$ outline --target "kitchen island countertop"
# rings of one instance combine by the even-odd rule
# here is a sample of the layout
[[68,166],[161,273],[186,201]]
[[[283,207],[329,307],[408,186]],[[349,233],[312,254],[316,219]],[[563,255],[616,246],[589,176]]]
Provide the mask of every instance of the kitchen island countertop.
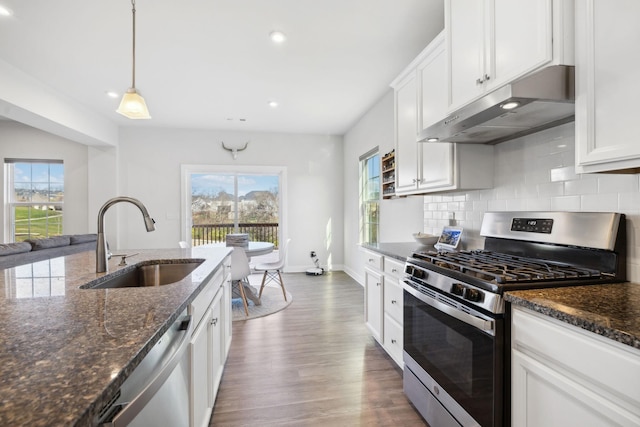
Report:
[[[0,407],[0,425],[50,426],[55,425],[92,425],[97,412],[114,393],[172,323],[197,295],[221,265],[231,249],[194,249],[128,250],[128,254],[139,253],[126,260],[131,265],[147,260],[203,259],[203,263],[186,278],[176,283],[157,287],[113,289],[79,289],[81,285],[104,276],[106,273],[95,273],[95,251],[88,251],[0,271],[0,285],[4,291],[0,301]],[[118,270],[119,256],[109,260],[110,274]]]
[[515,305],[521,306],[627,345],[640,349],[640,284],[630,282],[609,284],[511,291],[505,293],[505,300]]

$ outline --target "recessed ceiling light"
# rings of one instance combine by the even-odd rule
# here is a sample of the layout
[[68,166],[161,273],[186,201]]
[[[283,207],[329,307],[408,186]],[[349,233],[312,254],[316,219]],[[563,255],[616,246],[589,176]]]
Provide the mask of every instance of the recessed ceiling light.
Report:
[[0,16],[10,16],[13,14],[12,11],[4,6],[0,5]]
[[431,137],[426,140],[428,142],[438,142],[439,140],[440,139],[435,137]]
[[520,105],[520,103],[515,101],[510,101],[512,102],[507,102],[501,105],[501,108],[506,110],[510,110],[516,108]]
[[279,105],[280,104],[276,101],[271,101],[267,104],[272,108],[277,108]]
[[120,95],[116,92],[112,91],[105,91],[105,93],[108,97],[113,98],[118,98],[119,96]]
[[272,31],[269,36],[271,40],[275,43],[283,43],[287,38],[285,34],[279,31]]

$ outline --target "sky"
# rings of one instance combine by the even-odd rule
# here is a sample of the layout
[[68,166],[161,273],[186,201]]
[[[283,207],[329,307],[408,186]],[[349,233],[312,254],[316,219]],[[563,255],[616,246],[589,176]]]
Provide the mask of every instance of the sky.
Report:
[[[218,193],[222,190],[230,194],[234,194],[234,179],[235,175],[231,174],[191,174],[191,180],[192,194],[209,194],[214,195]],[[252,191],[272,191],[278,188],[279,177],[276,175],[245,175],[237,175],[238,179],[238,195],[243,196]]]

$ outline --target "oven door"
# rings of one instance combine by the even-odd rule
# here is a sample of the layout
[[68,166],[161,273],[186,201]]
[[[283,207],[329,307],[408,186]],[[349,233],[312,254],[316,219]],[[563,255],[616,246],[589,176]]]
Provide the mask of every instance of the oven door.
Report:
[[491,317],[478,312],[466,306],[460,307],[461,303],[435,291],[426,294],[405,283],[404,290],[404,339],[405,365],[434,397],[448,410],[460,425],[501,426],[503,421],[503,368],[504,320],[502,316]]

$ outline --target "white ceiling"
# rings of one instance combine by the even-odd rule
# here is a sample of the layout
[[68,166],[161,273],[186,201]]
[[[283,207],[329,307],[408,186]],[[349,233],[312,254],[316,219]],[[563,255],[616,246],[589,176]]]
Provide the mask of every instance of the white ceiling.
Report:
[[[0,18],[0,58],[121,126],[141,126],[328,134],[343,135],[367,109],[388,90],[388,85],[443,27],[443,0],[137,0],[136,87],[145,98],[153,119],[133,122],[114,113],[120,100],[108,98],[104,92],[111,90],[122,94],[131,84],[131,61],[132,19],[131,0],[0,0],[14,15]],[[272,30],[280,30],[289,37],[283,45],[276,45],[267,37]],[[276,110],[268,106],[270,99],[281,103]]]

